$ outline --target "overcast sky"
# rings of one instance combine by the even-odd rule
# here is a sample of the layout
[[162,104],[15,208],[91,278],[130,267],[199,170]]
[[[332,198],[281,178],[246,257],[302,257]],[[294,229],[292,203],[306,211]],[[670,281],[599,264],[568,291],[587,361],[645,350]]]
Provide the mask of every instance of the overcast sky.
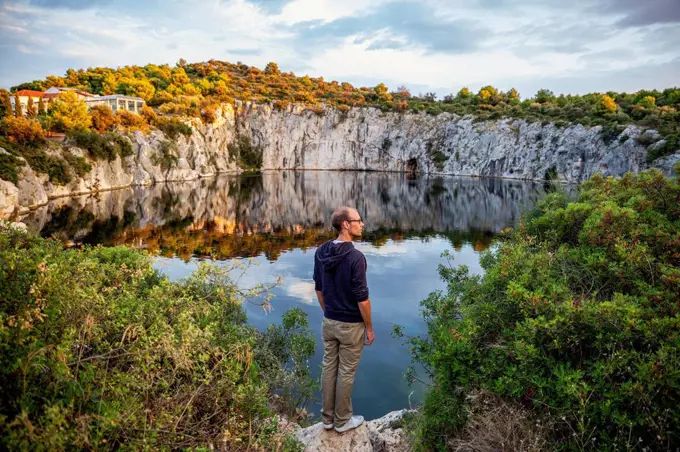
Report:
[[352,83],[358,86],[372,86],[383,80],[391,89],[404,84],[414,93],[436,91],[440,96],[467,86],[475,91],[488,83],[505,90],[516,87],[525,98],[546,87],[558,93],[622,91],[680,86],[680,0],[189,0],[99,0],[27,0],[0,2],[0,87],[7,87],[53,74],[62,76],[67,68],[175,63],[181,57],[192,63],[213,58],[262,67],[271,60],[278,63],[281,70]]

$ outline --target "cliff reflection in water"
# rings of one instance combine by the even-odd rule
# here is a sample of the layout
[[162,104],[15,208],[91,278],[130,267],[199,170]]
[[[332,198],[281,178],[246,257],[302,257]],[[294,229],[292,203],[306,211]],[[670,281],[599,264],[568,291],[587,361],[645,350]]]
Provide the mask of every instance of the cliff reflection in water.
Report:
[[165,184],[100,193],[95,195],[58,199],[22,218],[30,229],[74,243],[116,245],[124,244],[147,249],[165,256],[226,258],[254,256],[264,253],[269,260],[276,260],[282,251],[319,246],[334,235],[327,221],[333,209],[342,204],[356,206],[364,219],[368,233],[364,239],[378,246],[390,240],[440,235],[447,237],[456,249],[469,242],[478,250],[486,249],[500,230],[515,224],[523,212],[535,204],[545,193],[542,185],[511,180],[427,177],[411,180],[401,174],[342,172],[278,172],[238,177],[227,176],[187,183]]

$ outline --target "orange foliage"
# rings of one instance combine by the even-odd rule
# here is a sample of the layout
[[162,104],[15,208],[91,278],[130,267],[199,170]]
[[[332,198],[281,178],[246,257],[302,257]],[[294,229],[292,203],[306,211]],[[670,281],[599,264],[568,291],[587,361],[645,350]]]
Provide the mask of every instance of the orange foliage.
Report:
[[142,116],[125,110],[121,110],[117,112],[117,117],[120,124],[124,127],[130,131],[141,130],[139,131],[147,132],[149,129],[148,125]]
[[98,105],[91,108],[89,112],[92,122],[92,126],[97,132],[102,133],[111,130],[114,126],[118,124],[118,119],[111,108],[106,105]]
[[28,145],[33,144],[37,144],[43,142],[45,138],[45,133],[40,123],[36,120],[30,119],[22,116],[16,117],[10,115],[3,118],[0,122],[0,130],[2,134],[7,136],[9,141],[15,143]]

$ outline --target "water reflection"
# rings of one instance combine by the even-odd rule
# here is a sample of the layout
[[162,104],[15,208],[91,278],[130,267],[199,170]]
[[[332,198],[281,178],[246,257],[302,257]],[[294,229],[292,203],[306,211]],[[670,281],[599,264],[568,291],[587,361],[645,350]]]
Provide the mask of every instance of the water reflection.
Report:
[[[465,264],[473,274],[480,274],[479,251],[486,249],[500,229],[514,225],[522,214],[544,195],[543,185],[515,181],[460,178],[422,178],[411,180],[399,174],[339,172],[283,172],[245,177],[223,177],[191,183],[159,185],[57,200],[21,219],[33,230],[74,243],[114,245],[124,244],[159,252],[164,256],[155,260],[154,266],[174,280],[188,276],[205,256],[220,260],[235,257],[255,257],[254,264],[238,281],[244,287],[283,280],[274,290],[273,311],[269,313],[247,303],[244,307],[250,323],[259,330],[280,321],[282,313],[297,306],[306,312],[315,335],[320,335],[322,313],[316,301],[312,276],[314,248],[334,235],[326,223],[334,207],[343,204],[357,206],[370,231],[357,246],[366,256],[376,342],[367,349],[357,372],[353,400],[355,410],[370,419],[421,402],[424,386],[409,387],[402,377],[410,362],[410,355],[399,340],[389,336],[395,324],[404,326],[408,334],[419,335],[425,333],[425,325],[420,315],[419,304],[431,292],[445,287],[438,275],[437,266],[446,262],[440,257],[443,250],[449,251],[457,264]],[[310,364],[314,375],[319,376],[322,352],[320,341]],[[319,403],[312,403],[311,409],[318,414]]]
[[125,244],[160,252],[164,256],[178,256],[186,260],[194,256],[222,259],[265,254],[269,260],[276,260],[283,251],[317,246],[333,236],[327,222],[333,208],[342,204],[356,206],[367,223],[366,240],[377,246],[389,241],[444,235],[457,250],[466,243],[472,243],[477,251],[487,248],[495,234],[503,228],[514,225],[521,214],[545,194],[540,184],[494,179],[424,177],[413,181],[400,174],[341,172],[280,172],[238,177],[228,176],[182,184],[166,184],[126,189],[86,196],[58,199],[22,218],[23,222],[44,236],[54,236],[68,242],[112,245]]

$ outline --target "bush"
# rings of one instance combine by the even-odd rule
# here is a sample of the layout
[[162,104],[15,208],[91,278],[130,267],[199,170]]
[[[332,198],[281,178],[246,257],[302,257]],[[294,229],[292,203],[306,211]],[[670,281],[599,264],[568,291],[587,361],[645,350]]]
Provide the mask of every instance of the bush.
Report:
[[161,142],[158,151],[152,158],[153,164],[161,166],[162,171],[166,171],[176,166],[179,159],[177,155],[177,145],[174,141],[165,141]]
[[148,132],[149,128],[144,118],[138,114],[124,110],[119,110],[117,113],[117,118],[120,125],[130,131],[134,131],[138,130],[144,132]]
[[69,134],[69,138],[79,147],[87,150],[90,157],[96,160],[104,160],[111,161],[115,160],[117,156],[124,158],[133,154],[132,144],[128,138],[116,133],[108,133],[101,136],[95,132],[74,132]]
[[103,133],[111,130],[115,125],[119,124],[119,119],[108,105],[96,105],[90,109],[89,114],[91,118],[93,128],[100,133]]
[[31,146],[39,146],[45,143],[45,137],[43,128],[37,120],[29,119],[23,116],[15,117],[10,115],[3,118],[0,122],[0,133],[6,136],[9,141],[20,145]]
[[67,150],[63,152],[63,156],[68,163],[71,167],[77,176],[82,177],[91,171],[92,167],[83,157],[77,156]]
[[18,184],[18,179],[19,167],[21,166],[21,162],[13,155],[8,153],[0,153],[0,179],[11,182],[14,184]]
[[253,145],[253,144],[249,136],[245,135],[240,135],[236,141],[229,144],[228,149],[230,160],[236,160],[239,167],[243,169],[256,171],[262,168],[263,160],[263,153],[261,147]]
[[664,137],[664,144],[661,146],[656,146],[648,150],[647,160],[649,164],[656,159],[669,155],[676,152],[680,149],[680,134],[672,134]]
[[158,128],[162,131],[172,140],[176,140],[180,134],[184,136],[188,137],[192,135],[193,131],[192,127],[177,118],[161,118],[158,122]]
[[467,397],[481,390],[493,393],[512,404],[520,403],[530,408],[532,417],[551,423],[550,449],[601,450],[673,450],[680,445],[680,311],[677,298],[680,279],[680,180],[665,179],[660,171],[652,170],[636,175],[629,174],[618,180],[597,175],[581,187],[578,199],[570,203],[563,194],[549,194],[504,242],[482,256],[483,276],[470,275],[466,267],[440,266],[440,274],[447,284],[446,291],[432,293],[422,304],[428,331],[427,337],[409,339],[413,355],[431,374],[433,386],[425,400],[423,420],[417,431],[423,448],[442,449],[465,428]]
[[615,125],[608,124],[601,127],[600,136],[605,144],[609,145],[617,139],[621,133],[623,129]]
[[[228,450],[300,450],[298,443],[280,433],[268,407],[267,393],[278,389],[265,384],[253,344],[266,348],[257,331],[247,325],[242,305],[244,295],[221,269],[202,265],[194,276],[174,284],[154,271],[150,257],[127,248],[103,248],[63,249],[59,241],[46,241],[24,233],[0,227],[0,291],[3,295],[0,313],[0,448],[8,450],[119,449],[189,449],[217,447]],[[280,351],[290,356],[292,344],[286,344]],[[295,330],[305,334],[305,328],[298,322]],[[256,297],[261,288],[246,295]]]

